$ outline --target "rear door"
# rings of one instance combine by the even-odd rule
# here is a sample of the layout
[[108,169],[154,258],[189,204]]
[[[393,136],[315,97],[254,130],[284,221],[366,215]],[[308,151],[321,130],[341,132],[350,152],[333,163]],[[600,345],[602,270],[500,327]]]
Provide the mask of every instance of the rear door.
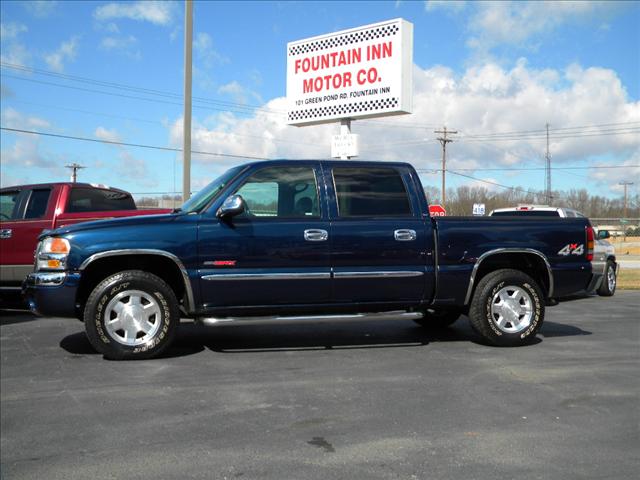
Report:
[[317,180],[322,178],[319,162],[290,162],[286,164],[267,165],[253,172],[240,185],[227,195],[236,194],[243,195],[247,208],[246,212],[227,221],[219,221],[211,215],[203,215],[199,228],[200,287],[205,308],[270,306],[275,305],[305,305],[331,302],[331,283],[328,233],[329,225],[326,207],[322,204],[320,190],[322,186]]
[[401,302],[407,305],[417,303],[432,294],[434,274],[433,261],[433,238],[430,224],[423,220],[418,199],[408,193],[419,184],[412,176],[412,170],[404,166],[378,166],[367,164],[360,166],[342,166],[335,162],[328,162],[324,165],[330,192],[330,198],[332,264],[334,280],[334,301],[340,303],[366,302],[385,303]]

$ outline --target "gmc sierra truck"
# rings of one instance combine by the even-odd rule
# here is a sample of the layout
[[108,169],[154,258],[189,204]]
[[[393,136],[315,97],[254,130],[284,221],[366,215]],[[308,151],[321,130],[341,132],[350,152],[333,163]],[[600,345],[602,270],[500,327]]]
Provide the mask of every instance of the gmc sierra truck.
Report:
[[159,354],[171,344],[182,316],[209,325],[224,322],[321,319],[365,316],[416,320],[422,326],[447,326],[466,313],[475,331],[488,343],[504,347],[530,343],[542,326],[546,304],[585,290],[591,278],[594,238],[589,219],[430,217],[426,198],[417,173],[409,163],[280,160],[246,164],[227,171],[171,214],[90,222],[58,229],[42,235],[36,251],[35,271],[27,277],[22,289],[33,311],[43,315],[74,317],[83,320],[89,341],[95,349],[110,359],[150,358]]

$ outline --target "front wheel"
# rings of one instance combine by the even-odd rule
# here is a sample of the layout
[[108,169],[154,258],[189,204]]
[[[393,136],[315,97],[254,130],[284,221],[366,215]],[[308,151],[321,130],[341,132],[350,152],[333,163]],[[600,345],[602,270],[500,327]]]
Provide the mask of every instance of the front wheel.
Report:
[[494,345],[501,346],[518,346],[527,344],[533,339],[542,326],[545,312],[543,295],[541,289],[531,277],[520,271],[511,269],[502,269],[493,272],[482,278],[475,291],[470,307],[469,316],[473,329],[485,340]]
[[97,285],[87,300],[84,312],[84,320],[87,336],[92,346],[107,358],[116,360],[127,359],[144,359],[156,356],[166,349],[173,339],[180,318],[177,300],[173,291],[162,279],[150,273],[137,270],[129,270],[112,275]]
[[617,283],[616,270],[614,263],[611,261],[607,261],[605,270],[605,274],[601,285],[597,291],[598,295],[603,296],[613,296],[615,292]]

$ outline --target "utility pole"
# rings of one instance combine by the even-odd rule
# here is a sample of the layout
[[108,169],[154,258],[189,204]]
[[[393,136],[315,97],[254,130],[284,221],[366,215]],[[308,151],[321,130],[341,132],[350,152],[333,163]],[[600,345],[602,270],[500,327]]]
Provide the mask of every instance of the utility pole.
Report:
[[552,196],[551,189],[551,159],[549,145],[549,122],[546,125],[546,149],[545,160],[546,158],[545,167],[545,197],[547,205],[551,205],[551,200]]
[[621,184],[624,188],[624,203],[623,218],[627,218],[627,187],[634,184],[634,182],[624,181],[619,183],[620,186]]
[[184,46],[184,100],[183,123],[183,201],[187,201],[190,197],[191,144],[191,127],[192,105],[192,47],[193,7],[192,0],[185,0],[185,23]]
[[[76,183],[77,181],[77,172],[79,169],[88,168],[77,163],[71,163],[73,164],[69,164],[65,165],[65,168],[68,168],[72,170],[71,178],[70,179],[71,182]],[[626,186],[625,188],[625,192],[626,192]],[[626,198],[626,194],[625,193],[625,198]]]
[[446,144],[454,141],[446,136],[449,134],[456,134],[459,132],[455,131],[447,130],[447,126],[443,126],[443,130],[438,130],[434,131],[434,133],[443,135],[441,137],[437,137],[437,140],[441,143],[442,147],[442,183],[441,202],[443,207],[445,206],[446,194],[446,148]]

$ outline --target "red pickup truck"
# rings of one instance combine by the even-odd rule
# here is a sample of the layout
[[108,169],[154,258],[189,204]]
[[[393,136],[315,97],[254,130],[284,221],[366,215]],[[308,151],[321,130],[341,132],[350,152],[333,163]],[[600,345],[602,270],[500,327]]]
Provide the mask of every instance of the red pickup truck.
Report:
[[66,182],[8,187],[0,189],[0,295],[4,297],[10,291],[19,292],[22,281],[33,270],[34,254],[38,236],[43,230],[56,228],[81,222],[119,217],[166,213],[171,210],[162,209],[138,210],[130,193],[125,191],[100,185]]

